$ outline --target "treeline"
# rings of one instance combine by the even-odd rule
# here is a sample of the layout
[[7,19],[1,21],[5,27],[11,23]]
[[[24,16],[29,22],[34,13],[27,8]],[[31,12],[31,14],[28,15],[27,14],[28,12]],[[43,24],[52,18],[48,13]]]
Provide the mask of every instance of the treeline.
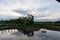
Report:
[[[36,24],[34,26],[37,28],[43,28],[47,29],[52,30],[60,31],[60,21],[55,21],[57,22],[37,22],[33,23]],[[38,27],[36,27],[36,26],[37,26]]]
[[60,31],[60,21],[52,22],[34,22],[34,16],[29,14],[25,17],[21,17],[16,19],[6,20],[1,20],[0,23],[0,30],[11,29],[27,29],[40,30],[38,29],[43,28],[47,29]]

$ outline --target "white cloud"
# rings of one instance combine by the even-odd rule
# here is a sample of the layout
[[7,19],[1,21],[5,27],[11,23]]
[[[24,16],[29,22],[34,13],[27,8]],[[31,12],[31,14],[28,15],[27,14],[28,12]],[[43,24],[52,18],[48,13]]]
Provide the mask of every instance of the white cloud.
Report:
[[[29,14],[30,14],[34,15],[35,19],[40,19],[38,20],[43,19],[54,19],[59,18],[60,16],[59,12],[60,14],[60,3],[59,3],[55,0],[0,0],[0,18],[5,18],[9,17],[10,18],[16,18],[20,16],[24,16],[22,15],[24,14],[15,12],[12,10],[17,10],[15,9],[20,10],[18,9],[27,10],[28,11],[29,9]],[[57,19],[57,20],[58,20],[59,19]]]
[[16,18],[24,15],[20,14],[19,14],[12,11],[6,10],[0,10],[0,18]]

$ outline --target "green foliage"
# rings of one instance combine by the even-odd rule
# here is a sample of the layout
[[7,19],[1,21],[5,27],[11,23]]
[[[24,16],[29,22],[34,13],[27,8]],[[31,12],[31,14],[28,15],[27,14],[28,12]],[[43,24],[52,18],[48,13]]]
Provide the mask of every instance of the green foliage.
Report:
[[43,28],[52,30],[56,30],[60,31],[60,21],[54,22],[34,22],[34,16],[29,14],[28,15],[27,17],[21,17],[17,19],[5,20],[1,20],[0,23],[0,30],[11,29],[31,29],[32,28],[34,30],[40,30],[38,29]]
[[0,23],[1,24],[3,25],[0,25],[0,29],[6,29],[19,28],[25,28],[31,25],[32,23],[33,25],[33,20],[34,16],[29,14],[28,13],[27,17],[22,17],[15,19],[5,20],[1,20]]

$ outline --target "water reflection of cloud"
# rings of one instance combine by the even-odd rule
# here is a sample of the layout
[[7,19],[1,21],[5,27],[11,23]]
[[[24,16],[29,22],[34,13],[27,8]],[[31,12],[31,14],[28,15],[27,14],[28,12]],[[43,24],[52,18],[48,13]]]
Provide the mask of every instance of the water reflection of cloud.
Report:
[[22,36],[24,34],[21,32],[15,32],[10,35]]
[[3,35],[0,30],[0,40],[60,40],[60,32],[54,31],[52,31],[44,29],[43,30],[45,30],[48,32],[46,33],[42,33],[42,31],[41,33],[42,29],[34,32],[34,36],[30,37],[29,37],[25,35],[21,32],[17,32],[19,31],[15,32],[11,33],[12,32],[7,33],[3,33]]

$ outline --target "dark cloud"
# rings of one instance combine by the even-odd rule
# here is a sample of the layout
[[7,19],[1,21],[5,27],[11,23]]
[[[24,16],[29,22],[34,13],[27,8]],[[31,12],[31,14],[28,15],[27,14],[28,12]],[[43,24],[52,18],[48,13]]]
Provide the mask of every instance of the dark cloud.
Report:
[[16,9],[18,10],[13,10],[14,12],[23,14],[24,15],[28,14],[30,11],[28,10],[18,9],[20,10]]

